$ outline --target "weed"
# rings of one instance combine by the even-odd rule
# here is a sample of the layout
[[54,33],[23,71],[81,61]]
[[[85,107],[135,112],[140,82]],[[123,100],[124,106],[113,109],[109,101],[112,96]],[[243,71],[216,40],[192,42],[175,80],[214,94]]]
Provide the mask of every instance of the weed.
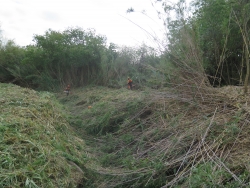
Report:
[[134,140],[134,136],[133,135],[128,133],[129,134],[125,134],[121,136],[121,140],[126,144],[128,144]]
[[110,153],[112,154],[107,154],[101,157],[101,164],[105,167],[115,166],[117,163],[118,156],[114,155],[116,154]]

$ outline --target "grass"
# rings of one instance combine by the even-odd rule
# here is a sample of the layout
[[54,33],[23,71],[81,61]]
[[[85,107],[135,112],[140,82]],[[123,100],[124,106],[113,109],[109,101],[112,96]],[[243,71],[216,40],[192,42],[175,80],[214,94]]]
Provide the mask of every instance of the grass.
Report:
[[[243,106],[247,99],[240,98],[241,101],[235,102],[235,97],[226,95],[222,92],[229,90],[208,89],[201,89],[205,93],[198,94],[203,98],[193,98],[193,94],[187,94],[179,96],[178,92],[165,88],[158,90],[147,89],[138,91],[132,91],[124,89],[113,89],[101,87],[86,87],[82,89],[76,89],[71,97],[78,100],[70,101],[64,103],[71,112],[70,116],[77,117],[75,128],[86,140],[99,165],[90,167],[98,174],[95,178],[94,185],[101,187],[166,187],[171,186],[182,187],[189,186],[189,181],[194,180],[191,186],[210,186],[210,184],[203,183],[198,180],[207,177],[192,169],[200,169],[205,172],[211,173],[213,169],[219,168],[219,175],[215,176],[211,174],[213,181],[213,187],[216,183],[228,187],[235,185],[245,185],[249,177],[247,171],[240,159],[238,154],[239,150],[236,145],[247,148],[248,139],[245,139],[244,143],[239,139],[248,132],[245,119],[248,115],[247,110],[248,108],[243,111],[236,106]],[[60,101],[64,101],[67,96],[59,95],[58,97]],[[248,161],[247,155],[243,154],[243,161]],[[240,179],[241,174],[246,174],[244,179]],[[225,109],[225,105],[234,107]],[[202,182],[211,182],[207,179]],[[234,103],[242,105],[231,105]],[[93,106],[89,110],[88,106]]]
[[76,187],[84,182],[85,176],[80,167],[83,167],[87,160],[84,149],[84,141],[76,137],[61,110],[62,106],[56,102],[55,97],[51,94],[47,92],[37,92],[26,88],[22,88],[11,84],[0,84],[0,105],[1,103],[0,115],[0,187]]
[[111,187],[199,187],[203,186],[212,187],[242,187],[247,186],[250,179],[249,157],[248,152],[250,143],[248,126],[250,109],[247,104],[250,101],[248,97],[240,97],[229,95],[231,88],[203,88],[197,97],[193,100],[193,94],[186,93],[190,90],[179,92],[166,88],[159,90],[150,89],[131,91],[123,88],[119,89],[113,89],[101,87],[86,87],[73,90],[69,97],[62,93],[55,95],[45,92],[38,92],[12,85],[0,84],[1,110],[0,123],[1,186],[28,187],[98,187],[102,188]]

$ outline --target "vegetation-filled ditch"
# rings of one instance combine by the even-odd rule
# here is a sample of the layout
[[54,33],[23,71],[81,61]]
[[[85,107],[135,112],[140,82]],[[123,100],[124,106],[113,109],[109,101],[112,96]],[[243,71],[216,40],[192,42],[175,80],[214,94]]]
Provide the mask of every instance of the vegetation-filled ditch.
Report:
[[[248,130],[248,117],[250,109],[247,105],[249,98],[243,96],[243,89],[239,87],[225,87],[220,89],[212,88],[205,89],[202,97],[198,97],[194,100],[190,93],[184,90],[186,98],[168,88],[157,90],[147,89],[131,91],[126,89],[113,89],[102,87],[85,87],[74,91],[71,96],[58,95],[58,99],[70,111],[68,115],[72,125],[80,137],[84,139],[89,150],[97,162],[87,164],[88,168],[93,170],[95,175],[90,180],[89,187],[198,187],[205,186],[212,187],[216,186],[229,187],[247,186],[249,178],[247,165],[249,159],[247,152],[249,142],[247,138]],[[244,136],[244,142],[241,141]]]

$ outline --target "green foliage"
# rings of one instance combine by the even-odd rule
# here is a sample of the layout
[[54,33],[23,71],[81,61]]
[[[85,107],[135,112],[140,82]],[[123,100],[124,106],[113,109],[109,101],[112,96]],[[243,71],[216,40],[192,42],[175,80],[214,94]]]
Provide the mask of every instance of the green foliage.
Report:
[[198,165],[198,166],[193,168],[192,171],[192,173],[188,181],[189,181],[189,186],[192,187],[196,188],[201,187],[222,187],[221,182],[221,180],[223,176],[228,177],[229,175],[225,170],[221,169],[216,169],[216,168],[212,163],[208,162],[207,163]]
[[124,47],[119,47],[111,43],[106,51],[103,56],[102,69],[102,84],[114,88],[120,88],[125,86],[127,77],[131,77],[133,81],[137,88],[139,88],[143,85],[144,86],[153,85],[149,81],[150,76],[151,77],[154,70],[157,64],[159,64],[160,58],[156,53],[155,49],[148,47],[145,45],[140,46],[136,48],[129,47],[123,46]]
[[24,49],[18,46],[17,47],[13,41],[9,41],[4,45],[2,46],[1,44],[0,49],[0,82],[13,82],[21,85],[25,85],[24,84],[22,76],[22,71],[23,73],[21,62],[24,56]]
[[96,35],[94,30],[85,31],[80,28],[70,28],[62,32],[59,32],[51,30],[46,31],[45,35],[35,35],[34,38],[35,45],[30,45],[25,48],[21,48],[15,45],[12,41],[8,41],[8,43],[0,48],[0,73],[0,82],[14,82],[20,85],[23,85],[35,88],[41,90],[57,90],[69,83],[70,84],[76,86],[93,83],[97,83],[98,76],[101,70],[101,65],[103,53],[105,50],[105,45],[106,39],[102,36]]
[[[188,179],[189,185],[189,187],[199,188],[197,187],[223,187],[230,188],[245,187],[249,186],[248,180],[249,178],[249,172],[246,171],[242,172],[239,178],[242,182],[232,179],[231,175],[227,170],[215,165],[211,162],[207,162],[207,163],[200,164],[192,169],[191,175]],[[246,184],[244,183],[247,182]]]
[[125,134],[121,136],[121,140],[126,144],[127,144],[131,143],[134,139],[134,136],[133,135],[128,133],[129,134]]
[[112,153],[111,154],[107,154],[103,156],[102,156],[101,160],[101,164],[105,167],[108,167],[114,165],[114,166],[117,165],[117,160],[119,159],[118,156]]
[[[231,80],[230,77],[239,77],[240,76],[237,71],[233,71],[236,70],[229,67],[236,67],[240,70],[241,55],[239,55],[242,47],[242,40],[241,36],[236,34],[239,30],[232,21],[232,9],[231,4],[227,1],[223,0],[219,0],[207,1],[203,1],[197,1],[197,11],[195,14],[195,26],[197,37],[199,37],[199,44],[203,52],[203,56],[204,62],[206,66],[206,72],[211,75],[215,75],[217,77],[223,78],[222,83],[225,84],[230,84],[239,82],[239,80]],[[220,84],[221,80],[213,80],[213,83]],[[218,71],[221,71],[219,76]],[[232,54],[229,56],[228,54]],[[224,66],[220,65],[224,64]]]
[[129,75],[134,81],[136,88],[140,88],[142,84],[150,86],[156,84],[151,82],[149,78],[156,79],[163,75],[155,72],[155,66],[159,63],[160,59],[152,48],[147,47],[144,45],[137,48],[127,47],[119,47],[112,43],[106,48],[106,38],[100,35],[96,35],[94,30],[84,30],[80,28],[70,28],[62,32],[50,30],[46,31],[44,35],[35,35],[34,40],[35,44],[21,48],[17,46],[10,40],[5,46],[1,46],[0,53],[0,67],[3,67],[0,71],[0,81],[5,82],[11,82],[28,87],[34,88],[38,90],[57,91],[65,87],[65,85],[70,84],[75,87],[86,85],[95,84],[103,85],[115,88],[120,88],[126,86],[126,80]]
[[[35,75],[37,75],[33,81],[33,82],[40,83],[41,88],[46,89],[46,84],[49,87],[55,88],[56,84],[58,86],[73,83],[74,86],[78,86],[89,83],[93,82],[95,77],[98,73],[100,69],[101,57],[102,50],[104,49],[105,39],[103,37],[96,35],[94,31],[85,31],[79,28],[71,28],[62,32],[58,32],[49,30],[43,35],[37,35],[34,37],[35,45],[27,47],[27,52],[26,57],[23,61],[26,66],[31,66],[35,70],[30,70],[33,72],[35,71]],[[43,74],[48,79],[50,80],[45,80]]]
[[[248,52],[245,42],[249,40],[249,26],[249,11],[244,11],[249,9],[249,1],[244,1],[208,0],[198,0],[192,2],[189,10],[183,1],[179,1],[175,3],[164,2],[162,5],[166,14],[165,20],[168,31],[168,38],[169,44],[166,58],[168,63],[172,63],[176,67],[173,71],[173,75],[181,75],[186,79],[192,79],[194,75],[198,77],[197,73],[209,75],[209,80],[212,85],[234,85],[243,84],[243,80],[246,74],[246,68],[245,64],[249,64],[246,57],[250,55],[245,56]],[[191,17],[185,16],[190,14],[191,9],[193,16]]]

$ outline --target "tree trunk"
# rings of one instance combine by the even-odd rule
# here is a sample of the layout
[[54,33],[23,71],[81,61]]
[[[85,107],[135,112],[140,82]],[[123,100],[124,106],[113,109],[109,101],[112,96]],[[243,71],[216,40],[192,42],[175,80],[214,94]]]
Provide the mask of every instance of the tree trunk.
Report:
[[244,94],[246,95],[248,92],[248,88],[249,74],[250,69],[249,66],[249,56],[248,49],[245,53],[245,57],[247,70],[244,84]]
[[247,27],[247,23],[249,19],[247,19],[247,22],[246,20],[243,26],[243,34],[244,32],[243,36],[245,47],[245,58],[247,70],[245,79],[244,88],[244,93],[246,96],[248,92],[248,88],[249,74],[250,69],[249,60],[250,56],[249,51],[248,44],[249,46],[249,39]]

